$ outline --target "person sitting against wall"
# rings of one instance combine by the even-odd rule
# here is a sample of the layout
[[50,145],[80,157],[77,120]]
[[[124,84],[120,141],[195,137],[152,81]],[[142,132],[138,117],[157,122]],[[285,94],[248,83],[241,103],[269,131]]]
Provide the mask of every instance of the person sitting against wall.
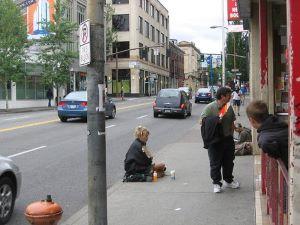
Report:
[[235,143],[235,154],[236,156],[247,155],[251,155],[252,153],[252,136],[251,131],[249,128],[243,127],[241,123],[237,123],[234,128],[237,133],[238,133],[238,138],[236,142]]
[[123,182],[141,182],[152,181],[153,172],[156,171],[157,173],[157,177],[163,177],[166,167],[164,163],[159,163],[157,164],[153,163],[153,154],[146,145],[149,137],[150,132],[147,128],[142,126],[135,127],[134,133],[135,139],[131,145],[126,155],[124,162],[125,175],[124,176]]

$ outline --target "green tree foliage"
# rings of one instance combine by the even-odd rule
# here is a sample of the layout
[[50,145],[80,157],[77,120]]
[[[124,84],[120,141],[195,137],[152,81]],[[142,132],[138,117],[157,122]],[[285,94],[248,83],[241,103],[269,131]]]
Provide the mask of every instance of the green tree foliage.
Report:
[[[226,70],[230,72],[228,73],[227,71],[226,75],[228,78],[231,74],[233,79],[234,75],[230,73],[232,69],[234,69],[234,46],[235,48],[235,53],[237,56],[235,57],[236,63],[236,69],[239,69],[239,71],[242,75],[240,76],[241,81],[249,81],[249,71],[248,50],[248,42],[249,40],[248,33],[242,32],[244,33],[228,33],[226,43],[226,54],[227,52],[226,61]],[[247,58],[237,57],[239,56],[244,56]]]
[[38,43],[41,47],[41,51],[39,55],[39,60],[43,67],[43,73],[42,71],[43,80],[46,85],[55,87],[57,91],[57,96],[59,99],[58,93],[58,89],[66,84],[69,80],[69,72],[70,66],[75,58],[79,55],[70,49],[70,47],[73,42],[72,37],[77,28],[77,24],[70,22],[66,16],[66,6],[60,0],[56,0],[55,6],[54,21],[52,22],[46,22],[45,25],[49,34],[41,38]]
[[19,7],[11,0],[0,0],[0,84],[1,82],[0,88],[5,88],[6,104],[6,109],[8,109],[8,93],[7,84],[11,81],[16,81],[20,75],[24,75],[23,71],[25,62],[25,49],[27,40],[26,25],[23,18]]
[[112,18],[115,12],[115,9],[113,8],[111,4],[106,4],[105,7],[105,11],[106,29],[106,53],[107,55],[111,53],[112,53],[112,49],[115,42],[116,43],[118,38],[117,34],[117,30],[112,26]]

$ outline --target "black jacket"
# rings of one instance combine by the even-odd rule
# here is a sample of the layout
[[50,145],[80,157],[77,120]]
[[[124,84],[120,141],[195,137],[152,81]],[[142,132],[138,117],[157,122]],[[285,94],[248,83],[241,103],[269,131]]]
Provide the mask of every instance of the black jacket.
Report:
[[218,116],[207,116],[209,117],[205,117],[202,121],[201,129],[201,133],[204,144],[204,148],[208,149],[209,147],[209,145],[216,143],[222,140],[223,136],[223,132],[222,125],[223,124],[219,123],[220,119]]
[[260,134],[258,134],[258,144],[261,149],[271,157],[275,158],[276,159],[280,158],[283,162],[285,165],[287,169],[288,167],[288,125],[284,122],[279,120],[277,116],[270,115],[262,124],[260,128],[256,131]]
[[152,162],[152,158],[148,158],[146,154],[142,151],[142,147],[146,145],[146,144],[142,142],[138,139],[135,139],[135,140],[131,145],[127,153],[126,152],[126,157],[124,163],[124,167],[127,176],[139,173],[145,174],[145,173],[149,172],[149,168],[151,167]]

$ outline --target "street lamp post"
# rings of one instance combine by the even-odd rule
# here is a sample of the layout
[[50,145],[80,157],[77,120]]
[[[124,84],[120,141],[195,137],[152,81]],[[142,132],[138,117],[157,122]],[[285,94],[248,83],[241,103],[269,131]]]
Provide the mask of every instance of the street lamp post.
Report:
[[[225,63],[225,29],[229,30],[228,29],[228,28],[224,26],[224,19],[223,19],[222,26],[212,26],[210,27],[211,29],[222,28],[222,86],[225,86],[225,79],[226,81],[225,72],[225,68],[226,70]],[[223,11],[223,16],[222,18],[224,18],[224,10]],[[223,2],[222,4],[224,4]]]

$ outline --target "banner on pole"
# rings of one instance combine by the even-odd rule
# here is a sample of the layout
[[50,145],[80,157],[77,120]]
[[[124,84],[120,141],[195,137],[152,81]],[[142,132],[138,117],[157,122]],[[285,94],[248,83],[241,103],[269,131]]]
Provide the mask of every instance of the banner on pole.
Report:
[[240,20],[238,9],[238,0],[227,0],[227,7],[228,17],[228,21],[236,21]]

